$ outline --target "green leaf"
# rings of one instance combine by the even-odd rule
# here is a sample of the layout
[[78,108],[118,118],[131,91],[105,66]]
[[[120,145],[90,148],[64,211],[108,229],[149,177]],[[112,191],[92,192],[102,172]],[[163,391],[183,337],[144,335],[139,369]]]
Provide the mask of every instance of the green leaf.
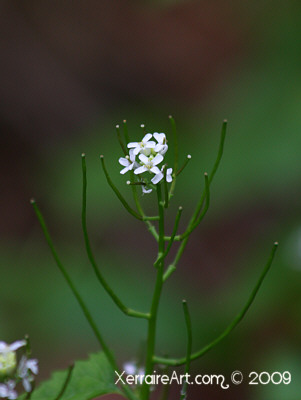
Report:
[[[116,377],[115,373],[108,362],[104,353],[91,354],[87,361],[77,361],[74,366],[70,380],[60,400],[91,400],[101,395],[115,393],[121,393],[117,386],[115,385]],[[30,400],[55,400],[58,396],[62,389],[66,380],[68,374],[68,370],[54,372],[49,380],[42,383],[40,385],[33,393]],[[21,395],[18,400],[24,400],[27,395]]]

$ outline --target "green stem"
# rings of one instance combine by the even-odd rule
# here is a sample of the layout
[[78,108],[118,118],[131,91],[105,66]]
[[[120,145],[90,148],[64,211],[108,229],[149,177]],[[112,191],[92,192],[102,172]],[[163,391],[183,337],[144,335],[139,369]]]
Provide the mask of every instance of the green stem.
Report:
[[82,227],[87,255],[97,278],[100,283],[104,289],[108,294],[120,310],[125,314],[132,317],[149,319],[149,314],[134,310],[129,308],[125,306],[106,281],[102,275],[97,264],[91,248],[90,242],[87,229],[86,201],[87,193],[87,180],[86,165],[85,154],[82,154],[82,167],[83,181],[82,204]]
[[124,134],[126,142],[126,146],[130,141],[128,131],[127,122],[126,120],[123,120],[123,124]]
[[[142,207],[139,201],[136,187],[135,185],[131,185],[132,187],[132,191],[135,204],[138,211],[146,225],[149,231],[158,243],[159,237],[159,236],[154,225],[150,222],[150,217],[146,217]],[[131,175],[131,181],[133,181],[134,175],[133,171],[130,171]]]
[[171,248],[175,238],[178,227],[182,212],[183,208],[181,206],[178,208],[178,212],[176,217],[174,226],[173,231],[167,246],[163,254],[159,255],[157,259],[154,264],[155,267],[157,267],[162,260],[165,259],[169,252]]
[[[214,347],[233,331],[233,330],[244,317],[254,300],[271,266],[278,246],[278,242],[275,242],[268,260],[248,300],[240,312],[222,333],[214,340],[206,346],[200,350],[196,352],[191,355],[191,360],[194,360],[202,356]],[[186,357],[181,358],[177,359],[171,359],[158,357],[154,357],[153,361],[158,364],[170,365],[174,366],[178,366],[182,365],[186,363]]]
[[205,185],[206,201],[204,209],[192,225],[188,228],[184,234],[180,235],[180,238],[181,240],[190,235],[194,229],[198,226],[205,216],[209,208],[210,202],[210,190],[208,174],[206,173],[204,174],[205,180]]
[[[167,384],[168,385],[162,385],[162,391],[159,400],[166,400],[168,399],[171,385]],[[169,370],[169,366],[165,366],[165,367],[162,371],[162,375],[166,375],[170,376]]]
[[[84,301],[79,293],[70,277],[65,268],[61,262],[55,249],[51,238],[44,219],[34,199],[32,198],[31,203],[33,207],[40,224],[47,243],[50,249],[54,259],[60,271],[65,279],[67,283],[78,303],[82,311],[95,335],[95,336],[113,369],[114,370],[119,371],[119,369],[112,353],[101,335],[93,318]],[[136,400],[136,397],[131,390],[126,386],[122,384],[122,389],[128,398],[132,400]]]
[[[184,313],[187,332],[187,345],[186,360],[185,371],[186,377],[188,376],[190,369],[191,354],[192,348],[192,331],[190,314],[186,300],[183,300],[182,305],[183,303],[183,309]],[[180,400],[184,400],[186,399],[187,389],[187,380],[185,379],[182,387]]]
[[191,155],[189,155],[191,154],[187,155],[186,159],[182,167],[177,171],[175,171],[177,177],[182,171],[183,171],[188,164],[191,159]]
[[[153,358],[155,349],[156,335],[156,331],[158,310],[163,284],[163,280],[164,260],[162,260],[158,266],[155,287],[151,306],[150,317],[148,321],[148,327],[147,350],[145,368],[145,375],[152,374],[153,370]],[[159,213],[160,218],[159,223],[159,235],[158,250],[158,254],[163,254],[165,246],[164,237],[164,205],[162,201],[161,187],[159,183],[157,186],[157,193]],[[141,388],[141,400],[148,400],[149,396],[150,386],[144,381]]]
[[119,125],[116,125],[116,130],[119,143],[125,156],[129,155],[128,154],[128,153],[121,137],[120,129]]
[[103,155],[100,156],[103,170],[105,174],[107,181],[109,185],[112,189],[122,204],[128,212],[136,218],[140,220],[142,220],[143,219],[141,215],[140,215],[135,211],[131,208],[127,202],[121,194],[117,188],[113,183],[110,177],[106,168]]

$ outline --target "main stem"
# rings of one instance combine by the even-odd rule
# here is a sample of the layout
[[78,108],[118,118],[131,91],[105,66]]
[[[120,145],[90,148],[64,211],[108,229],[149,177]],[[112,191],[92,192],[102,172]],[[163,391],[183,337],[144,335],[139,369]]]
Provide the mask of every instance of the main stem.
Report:
[[[157,274],[154,292],[152,300],[151,308],[150,313],[150,317],[148,321],[148,330],[147,349],[145,371],[145,376],[152,374],[154,365],[153,358],[155,350],[156,332],[158,310],[163,284],[164,263],[164,259],[162,259],[157,268]],[[160,183],[157,187],[157,193],[159,213],[159,229],[158,252],[158,256],[164,253],[165,244],[164,237],[164,206],[162,200],[161,185],[160,187]],[[141,400],[148,400],[149,398],[150,385],[144,382],[141,389]]]

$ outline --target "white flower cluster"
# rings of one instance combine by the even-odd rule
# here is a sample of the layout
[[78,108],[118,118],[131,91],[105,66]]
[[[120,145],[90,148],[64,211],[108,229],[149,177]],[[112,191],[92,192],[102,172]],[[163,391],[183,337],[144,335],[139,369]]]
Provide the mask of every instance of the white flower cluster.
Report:
[[[164,165],[161,169],[157,166],[164,160],[164,156],[168,149],[168,147],[165,134],[155,132],[154,134],[148,133],[144,136],[141,142],[131,142],[126,146],[130,149],[128,156],[119,158],[119,162],[124,168],[119,172],[122,174],[132,170],[135,175],[139,175],[148,172],[154,175],[151,180],[151,183],[155,185],[159,183],[164,177]],[[172,182],[172,168],[168,168],[166,171],[166,182]],[[152,189],[146,187],[148,182],[141,180],[143,193],[150,193]],[[153,137],[156,141],[151,140]]]
[[25,346],[27,342],[24,340],[14,342],[10,345],[0,340],[0,398],[9,399],[17,399],[18,395],[15,389],[18,382],[22,381],[25,392],[31,392],[32,388],[31,384],[34,379],[34,375],[38,374],[38,361],[35,359],[28,359],[24,354],[17,365],[17,359],[16,350]]

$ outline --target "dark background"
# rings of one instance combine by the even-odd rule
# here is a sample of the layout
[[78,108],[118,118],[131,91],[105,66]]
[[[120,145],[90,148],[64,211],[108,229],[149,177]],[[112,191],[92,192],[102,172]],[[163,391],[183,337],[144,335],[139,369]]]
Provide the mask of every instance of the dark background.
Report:
[[[229,125],[224,157],[212,188],[210,211],[201,227],[193,235],[177,271],[167,283],[159,315],[158,350],[180,357],[185,352],[186,340],[181,300],[186,297],[191,309],[195,351],[217,336],[243,306],[265,263],[273,242],[278,239],[280,245],[274,265],[246,318],[229,337],[199,361],[193,363],[193,374],[221,373],[229,377],[233,370],[240,369],[246,376],[252,371],[290,371],[294,379],[290,385],[250,386],[246,383],[225,391],[215,387],[198,386],[190,389],[189,399],[296,400],[300,398],[300,319],[301,217],[300,211],[301,143],[301,46],[300,1],[147,1],[65,1],[0,1],[0,114],[1,156],[0,335],[1,339],[10,342],[30,334],[35,357],[40,359],[40,379],[47,378],[52,370],[68,366],[74,359],[86,357],[89,352],[98,351],[98,346],[76,303],[55,266],[29,202],[32,195],[36,198],[46,218],[59,253],[86,297],[104,335],[116,351],[120,363],[135,358],[137,349],[146,334],[145,322],[124,318],[95,281],[84,250],[80,223],[81,203],[81,152],[87,153],[88,180],[88,221],[94,250],[105,275],[127,305],[148,310],[155,274],[152,265],[156,249],[152,239],[141,225],[125,212],[106,183],[100,167],[99,154],[105,154],[112,177],[126,195],[125,177],[120,177],[118,159],[122,155],[115,134],[115,124],[127,119],[131,137],[136,141],[141,135],[139,124],[145,123],[147,130],[171,133],[167,116],[172,113],[178,124],[181,161],[190,152],[192,160],[180,179],[168,219],[171,230],[176,207],[183,204],[183,222],[189,218],[203,186],[202,174],[211,168],[216,154],[222,120],[228,117]],[[179,398],[179,387],[173,387],[173,398]],[[151,194],[144,202],[150,207],[154,199]]]

